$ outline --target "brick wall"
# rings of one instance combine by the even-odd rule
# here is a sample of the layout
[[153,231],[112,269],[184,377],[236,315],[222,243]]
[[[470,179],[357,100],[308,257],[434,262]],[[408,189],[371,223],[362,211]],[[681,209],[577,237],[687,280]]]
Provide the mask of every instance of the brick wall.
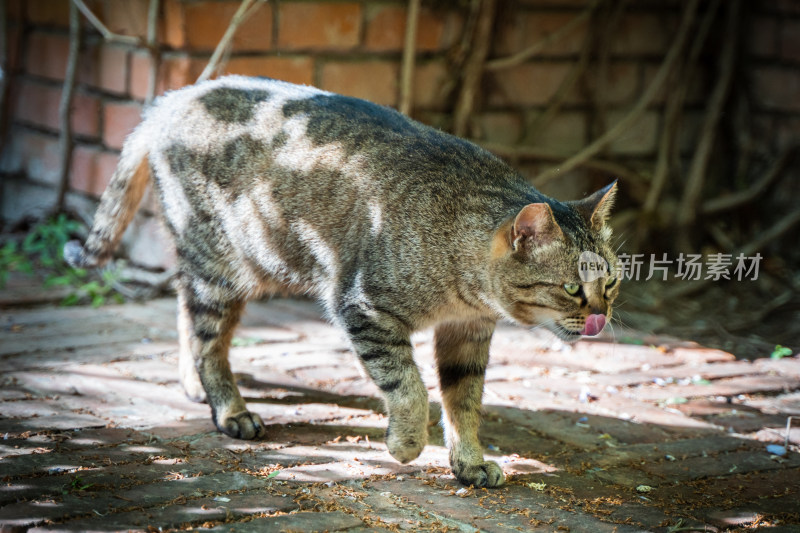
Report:
[[[554,154],[570,155],[620,118],[635,102],[654,75],[674,37],[683,3],[666,0],[628,2],[611,36],[606,80],[599,79],[591,68],[564,99],[560,112],[542,128],[539,119],[578,59],[589,31],[585,24],[519,66],[485,74],[470,136],[478,140],[532,146]],[[399,72],[406,14],[405,1],[272,0],[238,29],[225,73],[269,76],[359,97],[390,106],[397,106]],[[0,162],[3,179],[1,213],[5,223],[40,214],[52,204],[58,171],[58,106],[68,51],[68,5],[66,0],[9,0],[10,123]],[[89,214],[112,173],[124,138],[139,121],[149,81],[151,57],[141,49],[106,43],[84,22],[85,36],[73,109],[74,148],[70,176],[70,205]],[[800,141],[800,7],[790,0],[772,0],[747,2],[742,55],[748,77],[738,81],[751,97],[753,121],[765,137],[758,140],[772,150]],[[159,43],[163,53],[158,75],[158,93],[192,83],[200,73],[239,5],[239,0],[163,0],[159,23]],[[448,129],[454,104],[452,61],[468,13],[457,2],[437,1],[424,3],[419,24],[413,116],[427,122]],[[490,57],[503,57],[538,41],[570,21],[590,3],[585,0],[509,0],[501,3]],[[609,146],[604,156],[634,167],[652,165],[662,123],[665,89],[630,132]],[[145,37],[148,0],[93,0],[86,3],[114,33]],[[698,72],[689,94],[681,142],[688,151],[696,141],[697,129],[715,75],[712,68]],[[565,198],[581,195],[591,175],[579,169],[545,190]],[[513,164],[532,177],[548,163],[520,160]],[[152,223],[144,218],[130,234],[153,240]],[[137,257],[147,266],[158,266],[169,260],[159,251]],[[129,240],[139,250],[155,248]],[[150,197],[145,210],[155,208]]]

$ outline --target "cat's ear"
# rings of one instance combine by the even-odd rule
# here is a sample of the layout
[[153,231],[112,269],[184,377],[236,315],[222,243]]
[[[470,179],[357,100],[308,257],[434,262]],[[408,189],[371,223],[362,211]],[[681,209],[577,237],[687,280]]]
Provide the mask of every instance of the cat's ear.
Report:
[[589,196],[573,204],[584,217],[590,225],[592,229],[599,230],[605,226],[613,207],[617,189],[617,180]]
[[532,203],[524,207],[515,218],[512,228],[512,249],[517,250],[532,245],[543,245],[564,238],[563,232],[554,217],[551,207],[546,203]]

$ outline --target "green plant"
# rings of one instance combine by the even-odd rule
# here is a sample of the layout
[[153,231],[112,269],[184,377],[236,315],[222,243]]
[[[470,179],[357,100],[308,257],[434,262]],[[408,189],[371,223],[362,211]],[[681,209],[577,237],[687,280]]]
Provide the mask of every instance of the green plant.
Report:
[[43,267],[50,268],[59,268],[63,263],[63,248],[70,238],[80,230],[81,224],[68,218],[63,213],[54,218],[35,226],[22,242],[22,252]]
[[72,492],[77,492],[84,491],[95,485],[92,483],[87,483],[79,476],[73,476],[69,483],[65,484],[62,488],[62,493],[66,495]]
[[30,274],[33,273],[33,267],[27,256],[20,252],[18,243],[12,241],[7,243],[0,248],[0,287],[5,286],[8,276],[11,271],[17,271]]
[[71,289],[69,293],[62,301],[62,305],[75,305],[83,301],[89,301],[95,307],[103,305],[111,299],[120,303],[123,299],[112,287],[119,278],[119,273],[112,269],[103,271],[100,278],[92,277],[86,270],[73,268],[65,263],[63,257],[63,246],[82,228],[80,223],[70,219],[63,213],[33,227],[21,243],[9,242],[0,249],[0,287],[4,286],[7,281],[9,273],[15,271],[33,275],[35,269],[42,269],[47,273],[44,282],[45,287],[63,286]]
[[89,275],[86,270],[67,267],[61,275],[51,275],[46,278],[44,283],[45,287],[58,286],[72,287],[73,291],[63,299],[62,305],[69,306],[88,300],[94,308],[104,305],[111,299],[120,304],[123,300],[121,295],[113,290],[113,284],[120,279],[117,270],[106,270],[101,273],[101,280],[89,279]]
[[771,355],[771,359],[782,359],[783,357],[787,357],[792,355],[792,351],[790,348],[779,345],[776,345]]

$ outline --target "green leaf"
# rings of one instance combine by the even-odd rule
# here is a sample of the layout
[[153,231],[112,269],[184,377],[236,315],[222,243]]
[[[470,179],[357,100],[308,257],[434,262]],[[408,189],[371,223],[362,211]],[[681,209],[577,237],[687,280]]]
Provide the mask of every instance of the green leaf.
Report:
[[266,476],[266,479],[271,479],[277,476],[280,472],[280,470],[275,470]]
[[63,299],[61,303],[62,306],[73,306],[79,303],[80,301],[80,296],[76,293],[72,293]]
[[683,397],[671,397],[666,399],[665,404],[666,405],[676,405],[683,404],[688,402],[688,399]]
[[97,281],[90,281],[79,288],[83,291],[91,294],[92,293],[98,292],[101,286],[99,282]]
[[72,280],[69,276],[66,275],[62,276],[49,276],[44,282],[44,287],[62,286],[71,285]]
[[771,355],[771,359],[782,359],[783,357],[787,357],[792,355],[792,351],[790,348],[779,345],[776,345]]

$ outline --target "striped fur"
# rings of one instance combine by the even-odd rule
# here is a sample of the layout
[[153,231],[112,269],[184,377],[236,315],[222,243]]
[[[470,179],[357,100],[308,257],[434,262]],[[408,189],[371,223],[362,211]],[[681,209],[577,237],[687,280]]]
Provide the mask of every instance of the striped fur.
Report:
[[582,285],[579,294],[567,295],[563,284],[578,282],[577,259],[583,249],[599,254],[613,264],[606,218],[616,189],[612,186],[581,202],[563,203],[542,195],[503,162],[477,146],[417,123],[391,110],[367,102],[273,80],[230,77],[178,90],[159,99],[124,145],[120,164],[103,196],[87,244],[69,243],[64,254],[75,266],[97,266],[109,258],[136,209],[148,180],[152,180],[160,199],[164,221],[176,244],[179,269],[180,376],[189,397],[209,402],[218,429],[236,438],[258,438],[265,433],[261,419],[247,410],[234,381],[227,359],[231,336],[246,300],[286,287],[312,294],[324,303],[331,319],[346,331],[361,362],[385,396],[389,419],[387,445],[391,454],[403,463],[414,459],[427,443],[428,395],[414,362],[409,335],[420,328],[435,326],[436,355],[444,403],[444,422],[453,468],[460,482],[495,487],[504,481],[498,465],[483,461],[477,436],[483,379],[494,322],[503,317],[527,326],[544,325],[566,340],[575,340],[589,313],[609,314],[619,283],[607,290],[608,277]]

